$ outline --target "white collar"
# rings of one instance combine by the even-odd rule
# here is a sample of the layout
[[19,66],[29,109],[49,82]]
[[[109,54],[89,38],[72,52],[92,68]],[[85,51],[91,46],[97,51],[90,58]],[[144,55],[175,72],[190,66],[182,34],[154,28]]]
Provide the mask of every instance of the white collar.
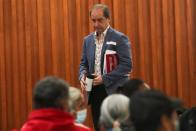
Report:
[[[103,35],[105,36],[107,32],[107,31],[110,27],[110,26],[109,24],[105,30],[104,29]],[[97,36],[97,32],[95,31],[94,35]]]

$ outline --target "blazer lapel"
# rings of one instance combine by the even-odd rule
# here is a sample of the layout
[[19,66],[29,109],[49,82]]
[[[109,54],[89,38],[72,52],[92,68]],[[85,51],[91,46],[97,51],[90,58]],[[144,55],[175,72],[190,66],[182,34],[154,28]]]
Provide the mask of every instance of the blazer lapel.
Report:
[[101,56],[101,69],[103,74],[103,67],[104,59],[104,55],[108,45],[105,43],[110,40],[111,36],[112,33],[110,33],[114,30],[110,27],[107,32],[105,37],[102,49]]
[[94,36],[93,34],[90,41],[90,50],[91,58],[90,56],[91,61],[90,59],[90,65],[91,63],[90,67],[92,67],[92,74],[94,72],[94,68],[95,56],[95,50],[96,48]]

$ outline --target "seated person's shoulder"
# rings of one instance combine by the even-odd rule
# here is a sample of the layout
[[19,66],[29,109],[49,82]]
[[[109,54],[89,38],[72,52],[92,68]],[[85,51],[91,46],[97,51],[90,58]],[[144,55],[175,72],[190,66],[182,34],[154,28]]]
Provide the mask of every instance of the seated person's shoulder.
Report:
[[74,125],[78,131],[92,131],[90,128],[82,124],[76,123],[74,123]]

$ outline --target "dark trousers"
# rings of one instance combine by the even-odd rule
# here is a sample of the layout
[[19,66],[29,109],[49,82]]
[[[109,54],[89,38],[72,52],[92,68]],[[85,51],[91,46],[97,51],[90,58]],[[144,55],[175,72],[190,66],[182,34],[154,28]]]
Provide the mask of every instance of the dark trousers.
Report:
[[94,86],[92,89],[92,90],[89,95],[89,103],[91,106],[92,115],[93,119],[94,127],[96,131],[99,131],[99,125],[100,109],[101,105],[103,100],[108,96],[105,90],[105,86],[103,85],[97,85],[99,86]]

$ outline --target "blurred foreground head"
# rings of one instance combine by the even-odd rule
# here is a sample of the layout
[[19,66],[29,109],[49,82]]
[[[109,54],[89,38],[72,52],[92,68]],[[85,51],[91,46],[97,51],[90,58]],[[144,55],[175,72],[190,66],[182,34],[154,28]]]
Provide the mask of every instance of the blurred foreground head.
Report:
[[121,94],[112,94],[114,95],[109,95],[109,96],[105,98],[101,106],[101,110],[100,123],[102,130],[113,130],[117,131],[122,130],[127,130],[132,131],[132,125],[129,119],[129,114],[130,116],[129,109],[129,98]]
[[149,90],[150,88],[150,86],[142,80],[140,79],[131,79],[127,81],[123,86],[119,88],[119,92],[120,92],[125,95],[129,97],[130,99],[132,95],[137,91],[142,91]]
[[152,90],[147,90],[149,91],[141,92],[137,92],[132,96],[131,101],[130,111],[131,113],[131,120],[132,120],[137,131],[177,131],[178,125],[178,121],[177,117],[176,108],[178,108],[178,105],[179,101],[172,100],[170,99],[162,93],[158,91]]
[[84,96],[83,95],[79,89],[75,87],[70,87],[69,89],[70,101],[70,105],[69,110],[70,108],[70,113],[74,116],[77,123],[83,123],[85,120],[87,116],[87,110],[85,104]]
[[59,78],[55,77],[46,77],[38,82],[35,86],[33,92],[33,107],[34,109],[49,108],[56,108],[64,110],[67,110],[68,106],[69,97],[68,86],[65,82],[65,81]]

